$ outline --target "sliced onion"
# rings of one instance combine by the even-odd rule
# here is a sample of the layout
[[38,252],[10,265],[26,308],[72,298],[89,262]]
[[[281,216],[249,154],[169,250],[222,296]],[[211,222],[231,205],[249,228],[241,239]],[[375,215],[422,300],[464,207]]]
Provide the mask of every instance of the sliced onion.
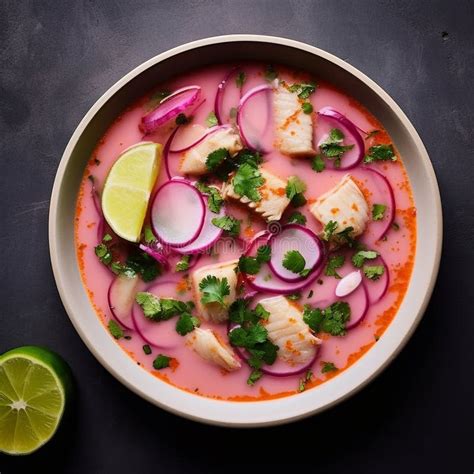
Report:
[[[376,241],[385,236],[390,229],[395,217],[396,205],[393,189],[387,178],[379,171],[373,168],[367,166],[363,166],[351,173],[356,179],[368,181],[368,186],[371,193],[370,198],[370,204],[382,204],[386,206],[385,214],[382,220],[376,221],[371,220],[368,229]],[[370,215],[372,211],[370,208]]]
[[223,124],[225,125],[219,125],[206,129],[205,128],[204,134],[190,144],[189,144],[184,147],[176,149],[169,150],[170,153],[181,153],[187,151],[192,148],[196,146],[203,141],[210,135],[221,130],[224,130],[232,127],[232,126],[228,124]]
[[179,247],[187,245],[194,241],[199,235],[204,223],[206,212],[205,204],[201,193],[189,182],[183,179],[173,179],[163,184],[158,190],[154,198],[151,208],[151,222],[154,233],[160,242],[175,247]]
[[[176,318],[172,318],[166,321],[152,321],[145,317],[140,306],[135,302],[132,308],[132,320],[134,329],[146,343],[160,349],[170,349],[177,347],[183,343],[182,337],[176,331]],[[149,287],[145,291],[151,293],[160,298],[175,298],[177,283],[172,281],[163,281]]]
[[349,295],[338,299],[338,300],[346,302],[349,304],[351,311],[351,315],[349,320],[346,324],[346,329],[351,329],[358,325],[362,321],[366,315],[369,305],[369,300],[367,291],[365,286],[363,283],[358,286],[358,288]]
[[167,270],[169,269],[169,262],[167,257],[164,252],[163,247],[160,243],[146,245],[140,243],[139,248],[153,258],[159,263]]
[[[340,166],[336,169],[343,170],[348,170],[358,165],[363,160],[365,149],[364,141],[355,125],[345,116],[331,107],[325,107],[318,111],[318,114],[320,118],[328,122],[329,125],[337,124],[338,128],[342,129],[345,136],[344,144],[350,144],[355,146],[352,149],[345,152],[342,156]],[[319,143],[323,141],[324,135],[322,125],[318,124],[318,128]],[[335,168],[333,160],[326,160],[328,166]],[[330,128],[335,128],[331,125],[325,133],[329,132]]]
[[283,266],[283,260],[285,255],[288,251],[295,250],[299,252],[305,260],[306,264],[305,268],[311,271],[318,266],[323,258],[323,247],[319,238],[309,229],[298,224],[288,224],[283,226],[280,232],[272,235],[268,243],[271,247],[271,258],[269,265],[275,275],[287,282],[296,282],[304,280],[306,278],[290,271]]
[[196,102],[200,96],[201,91],[201,87],[196,85],[192,85],[177,90],[162,100],[156,108],[141,118],[141,127],[144,132],[151,133],[158,127],[162,125],[186,110],[190,106]]
[[[296,366],[291,366],[287,363],[281,360],[277,360],[273,365],[263,365],[260,370],[264,374],[276,377],[286,377],[300,374],[310,369],[314,364],[319,355],[320,350],[320,346],[316,346],[314,355],[311,359],[304,363]],[[233,347],[236,353],[243,361],[247,362],[250,357],[246,350],[238,347]],[[228,333],[240,325],[234,323],[229,323],[228,328]]]
[[380,277],[378,280],[366,280],[365,284],[368,292],[368,297],[371,304],[377,303],[386,293],[389,286],[390,279],[388,267],[384,259],[380,256],[370,262],[370,265],[383,265],[384,269],[384,273]]
[[[225,121],[224,119],[224,114],[222,109],[225,95],[225,91],[227,90],[227,86],[231,77],[239,70],[239,65],[229,70],[223,79],[219,84],[217,88],[214,104],[214,112],[219,124],[226,123],[230,120],[227,116]],[[241,88],[237,88],[239,89],[239,99],[241,96]],[[236,102],[235,106],[239,105]]]
[[115,319],[123,326],[127,329],[133,329],[132,314],[132,309],[139,282],[139,279],[137,275],[131,278],[123,275],[117,275],[109,287],[107,296],[109,307]]
[[[246,147],[252,150],[261,152],[262,153],[267,153],[271,150],[265,147],[257,141],[256,137],[251,136],[251,132],[249,130],[244,118],[244,111],[251,98],[260,93],[264,92],[268,92],[273,89],[271,85],[267,84],[262,84],[251,89],[242,97],[239,103],[237,114],[237,124],[239,128],[242,139]],[[268,128],[269,119],[267,121],[261,136],[262,138]]]
[[216,217],[221,217],[225,216],[225,211],[223,206],[218,214],[211,212],[208,208],[208,196],[203,196],[205,201],[206,213],[201,231],[196,239],[189,244],[178,248],[174,248],[175,251],[182,254],[194,254],[206,251],[221,237],[223,231],[212,223],[212,219]]
[[[262,264],[259,273],[255,275],[242,274],[245,281],[249,286],[258,291],[267,292],[275,294],[291,294],[304,288],[311,284],[320,274],[324,267],[324,257],[320,263],[306,279],[296,282],[286,282],[274,274],[267,263]],[[263,231],[255,235],[244,253],[245,256],[251,256],[259,245],[266,244],[271,236],[271,232]]]

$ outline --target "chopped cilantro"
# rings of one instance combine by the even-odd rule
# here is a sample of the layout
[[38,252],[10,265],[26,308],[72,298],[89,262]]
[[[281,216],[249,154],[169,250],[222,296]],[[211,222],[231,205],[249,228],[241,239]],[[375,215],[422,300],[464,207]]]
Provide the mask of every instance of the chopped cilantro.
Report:
[[375,221],[381,220],[384,218],[384,214],[387,207],[386,205],[380,204],[373,204],[372,211],[372,219]]
[[106,243],[106,242],[110,242],[112,240],[112,236],[109,234],[105,234],[102,240],[102,241]]
[[257,260],[261,263],[269,262],[271,258],[271,247],[268,245],[262,245],[258,247],[257,252]]
[[254,275],[258,273],[260,269],[260,265],[261,266],[256,257],[248,257],[243,255],[239,257],[238,267],[239,271],[246,274]]
[[142,347],[144,353],[147,355],[150,355],[152,353],[152,349],[151,349],[150,345],[146,344]]
[[160,321],[167,320],[174,316],[187,312],[192,308],[185,302],[169,298],[159,298],[151,293],[147,292],[140,292],[136,294],[135,299],[142,309],[145,317],[153,321]]
[[288,218],[288,223],[297,223],[295,224],[305,225],[307,220],[305,216],[301,213],[297,211],[294,211]]
[[181,113],[176,117],[175,122],[178,125],[183,125],[188,123],[189,121],[188,117],[183,113]]
[[265,70],[264,75],[265,78],[269,83],[278,77],[278,73],[277,72],[274,68],[273,65],[268,65]]
[[368,154],[364,157],[364,163],[368,164],[377,161],[396,161],[396,156],[392,145],[380,144],[369,147]]
[[384,266],[382,265],[377,265],[375,266],[364,266],[364,273],[366,277],[372,280],[378,280],[384,273]]
[[241,165],[245,163],[249,164],[255,168],[257,168],[263,161],[262,155],[257,151],[252,151],[248,149],[241,149],[235,157],[236,162]]
[[326,166],[324,160],[321,155],[320,156],[319,154],[315,156],[312,161],[312,169],[318,173],[323,172]]
[[355,267],[360,268],[361,268],[364,263],[366,259],[373,259],[377,258],[378,254],[376,251],[366,250],[362,250],[357,252],[352,256],[352,262]]
[[229,158],[229,151],[225,148],[220,148],[215,150],[208,155],[206,159],[206,166],[208,170],[212,172],[219,168],[225,160]]
[[259,303],[258,303],[255,308],[255,312],[257,317],[265,320],[269,318],[270,314],[270,312],[266,311],[264,307]]
[[310,95],[315,92],[316,88],[317,87],[315,83],[310,83],[306,84],[302,83],[304,84],[294,84],[288,88],[289,91],[293,93],[297,93],[299,98],[304,100],[309,98]]
[[121,275],[126,277],[128,278],[132,278],[136,276],[136,271],[128,266],[118,261],[116,261],[111,263],[110,267],[109,267],[111,271],[117,275]]
[[199,287],[201,294],[201,302],[204,304],[217,303],[224,307],[225,303],[224,298],[230,294],[230,287],[228,281],[226,277],[219,279],[212,275],[208,275],[200,281]]
[[111,319],[108,324],[108,327],[109,331],[114,338],[118,340],[119,339],[125,336],[122,328],[120,326],[115,320]]
[[208,115],[206,119],[206,124],[208,127],[212,127],[218,125],[218,120],[213,110]]
[[322,362],[323,366],[321,371],[323,374],[326,373],[333,371],[337,371],[339,369],[331,362]]
[[156,241],[156,238],[152,230],[150,225],[146,225],[144,228],[144,239],[145,243],[150,244]]
[[180,260],[176,263],[175,269],[177,272],[182,271],[186,271],[189,269],[190,255],[183,255]]
[[157,370],[160,370],[169,367],[171,359],[171,357],[161,354],[160,354],[154,359],[153,364],[153,368]]
[[304,102],[302,105],[302,109],[305,114],[311,114],[313,111],[313,107],[311,103],[309,102]]
[[261,175],[260,171],[249,163],[243,163],[238,169],[233,179],[232,184],[235,192],[242,197],[246,197],[252,201],[257,202],[261,200],[261,195],[258,189],[264,184],[265,180]]
[[197,318],[188,313],[183,313],[179,318],[176,323],[176,329],[177,333],[183,336],[194,330],[195,327],[199,327],[201,321]]
[[290,250],[285,253],[282,263],[283,267],[292,272],[298,274],[300,274],[305,268],[306,261],[299,251],[295,250]]
[[130,269],[140,275],[143,281],[148,282],[154,280],[160,273],[160,267],[158,262],[154,258],[142,251],[134,250],[128,256],[125,265],[126,269]]
[[338,255],[334,256],[330,256],[325,271],[325,275],[328,276],[333,276],[337,279],[341,279],[341,277],[337,272],[336,270],[344,265],[345,259],[344,255]]
[[258,369],[253,369],[250,374],[247,380],[247,384],[251,386],[252,386],[262,377],[263,373]]
[[101,243],[95,247],[95,254],[104,265],[110,265],[112,261],[112,254],[108,248],[105,244],[106,243]]
[[308,370],[305,374],[303,378],[299,380],[298,390],[299,392],[303,392],[306,388],[307,381],[308,382],[309,382],[313,376],[313,374],[311,370]]
[[196,185],[197,189],[208,196],[207,204],[210,211],[215,213],[219,213],[224,202],[224,200],[219,190],[214,186],[209,186],[205,183],[201,182],[197,182]]
[[323,232],[323,239],[327,241],[329,241],[336,230],[338,226],[338,222],[330,220],[325,226]]
[[338,239],[341,243],[346,243],[351,249],[356,243],[356,242],[352,236],[353,235],[351,235],[354,229],[352,226],[349,226],[344,229],[336,234],[336,235]]
[[222,229],[227,232],[231,236],[238,236],[240,232],[241,221],[237,219],[232,216],[224,216],[220,217],[216,217],[211,220],[212,224]]
[[242,88],[246,80],[246,76],[245,72],[241,71],[240,71],[236,77],[235,81],[236,83],[237,88]]
[[340,129],[335,128],[330,130],[328,138],[320,145],[320,149],[323,155],[329,159],[334,160],[335,167],[339,167],[342,156],[345,152],[351,150],[355,145],[343,145],[342,143],[345,137],[343,133]]
[[285,188],[287,198],[291,201],[291,204],[295,207],[299,207],[305,204],[306,200],[303,194],[306,190],[306,185],[299,177],[295,176],[290,176],[287,181],[286,190]]
[[300,299],[301,299],[301,293],[294,293],[286,296],[287,299],[291,301],[296,301]]
[[326,332],[335,336],[342,336],[346,334],[345,324],[350,318],[351,313],[349,303],[338,301],[324,309],[316,308],[313,309],[306,304],[303,314],[303,319],[314,332]]

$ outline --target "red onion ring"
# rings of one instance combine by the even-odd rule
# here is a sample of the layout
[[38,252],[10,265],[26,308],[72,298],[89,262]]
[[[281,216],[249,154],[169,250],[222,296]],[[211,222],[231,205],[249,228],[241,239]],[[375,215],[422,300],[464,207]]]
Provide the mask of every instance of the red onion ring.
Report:
[[196,146],[200,143],[206,138],[210,135],[220,130],[221,130],[233,127],[232,126],[228,124],[223,124],[225,125],[217,125],[206,130],[204,134],[191,144],[179,149],[169,149],[170,154],[171,153],[181,153],[187,151],[192,148]]
[[[123,288],[127,283],[131,283],[132,279],[118,275],[112,280],[107,293],[107,299],[110,311],[115,319],[125,328],[129,330],[133,329],[133,324],[131,314],[133,305],[133,301],[129,308],[119,308],[125,301],[117,301],[125,292],[131,290],[126,286]],[[132,284],[135,289],[138,280],[137,280],[136,276]],[[126,319],[130,319],[130,322]]]

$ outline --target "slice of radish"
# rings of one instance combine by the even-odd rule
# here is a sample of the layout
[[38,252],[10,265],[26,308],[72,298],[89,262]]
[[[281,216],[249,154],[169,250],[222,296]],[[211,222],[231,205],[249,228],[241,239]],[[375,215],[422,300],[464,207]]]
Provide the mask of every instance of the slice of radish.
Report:
[[155,129],[164,124],[184,111],[199,99],[202,88],[196,85],[192,85],[177,90],[162,100],[157,107],[143,117],[141,121],[141,127],[144,132],[149,133],[153,132]]
[[[132,320],[134,329],[146,343],[161,349],[171,349],[183,344],[183,339],[176,331],[176,316],[164,321],[153,321],[145,317],[140,306],[135,302],[132,309]],[[177,283],[172,281],[163,281],[149,287],[145,291],[151,293],[159,298],[171,298],[176,299],[176,287]]]
[[179,247],[187,245],[194,241],[199,235],[204,223],[206,212],[205,204],[201,194],[189,181],[182,179],[173,179],[163,184],[158,190],[154,198],[151,208],[151,222],[154,233],[162,243],[175,247]]
[[386,293],[388,289],[390,280],[389,271],[387,264],[381,256],[376,259],[370,261],[370,265],[384,265],[384,272],[378,280],[373,280],[365,279],[365,283],[368,293],[369,302],[372,304],[377,303]]
[[[343,170],[348,170],[358,165],[362,160],[364,156],[365,148],[364,142],[356,126],[345,116],[331,107],[325,107],[318,111],[319,120],[316,129],[316,142],[318,146],[325,141],[331,129],[336,128],[341,130],[345,137],[342,145],[353,145],[352,149],[345,152],[342,156],[340,166],[336,169]],[[335,168],[334,160],[326,159],[326,164],[328,168]]]
[[306,278],[285,268],[283,262],[286,253],[293,250],[298,251],[303,257],[306,263],[305,268],[311,271],[320,264],[323,257],[323,247],[319,238],[309,229],[298,224],[288,224],[283,226],[281,232],[272,235],[269,241],[271,249],[271,258],[269,265],[275,275],[287,282],[296,282],[304,280]]
[[242,89],[236,85],[235,81],[231,81],[239,71],[239,66],[235,66],[227,72],[224,78],[219,84],[217,88],[214,105],[214,111],[219,124],[230,122],[230,112],[232,107],[237,107],[242,93]]
[[358,325],[363,320],[366,315],[369,305],[368,293],[365,286],[362,282],[357,288],[357,289],[350,294],[342,298],[338,298],[339,301],[343,301],[348,303],[350,307],[351,313],[350,319],[346,324],[346,329],[351,329]]
[[370,236],[375,241],[380,239],[385,236],[390,229],[395,217],[396,205],[393,189],[387,178],[379,171],[373,168],[367,166],[363,166],[351,172],[351,175],[362,182],[370,191],[369,203],[370,207],[370,215],[372,218],[372,208],[374,204],[384,204],[386,208],[383,219],[377,221],[371,220],[364,236]]
[[155,245],[151,244],[150,245],[140,244],[139,248],[153,258],[165,268],[166,270],[169,269],[169,262],[167,257],[164,252],[163,248],[161,244],[157,242]]
[[219,217],[223,217],[225,214],[225,210],[223,206],[218,214],[213,212],[208,209],[208,196],[203,196],[206,208],[206,214],[201,231],[197,238],[191,243],[182,247],[172,248],[177,252],[183,254],[194,254],[206,251],[221,237],[223,231],[212,223],[212,219]]
[[117,275],[109,287],[108,294],[108,303],[112,314],[119,323],[127,329],[133,329],[132,314],[132,307],[133,307],[139,283],[139,279],[137,275],[131,278],[123,275]]
[[362,275],[360,270],[357,270],[350,273],[345,276],[339,281],[335,290],[335,294],[339,297],[343,297],[348,295],[357,289],[357,287],[361,284],[362,280]]
[[[191,142],[184,145],[178,143],[175,148],[168,150],[172,153],[181,153],[186,151],[196,146],[208,137],[213,134],[219,131],[226,130],[224,129],[232,128],[232,126],[228,124],[218,125],[204,130],[202,134],[194,138]],[[173,141],[175,144],[176,137]]]
[[[268,153],[271,149],[272,136],[269,125],[271,121],[270,102],[269,96],[272,90],[272,86],[268,84],[262,84],[251,89],[241,98],[237,113],[237,124],[239,128],[242,140],[247,148],[264,153]],[[266,117],[252,113],[257,107],[266,110]],[[262,105],[256,103],[261,100],[267,101]],[[253,103],[254,107],[250,108],[250,103]]]

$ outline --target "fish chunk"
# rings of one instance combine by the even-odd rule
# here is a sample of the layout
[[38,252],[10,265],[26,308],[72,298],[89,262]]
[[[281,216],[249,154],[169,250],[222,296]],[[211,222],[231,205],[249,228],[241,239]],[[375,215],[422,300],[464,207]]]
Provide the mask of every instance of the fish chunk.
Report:
[[[238,260],[229,261],[205,266],[200,268],[193,272],[192,277],[193,286],[196,297],[196,307],[204,319],[214,322],[221,322],[228,319],[228,312],[226,308],[236,299],[237,277],[235,270],[237,266]],[[223,299],[227,307],[223,307],[218,303],[203,304],[201,301],[201,292],[199,286],[200,282],[209,275],[214,276],[219,279],[226,278],[230,288],[230,294]]]
[[197,145],[182,153],[180,164],[180,171],[185,174],[202,175],[208,173],[206,165],[206,160],[209,154],[217,149],[224,148],[228,150],[231,155],[233,155],[242,149],[242,144],[239,135],[234,128],[228,127],[210,134],[201,142]]
[[323,342],[311,333],[308,326],[303,320],[302,314],[297,307],[289,302],[284,296],[277,296],[260,300],[260,304],[271,314],[265,324],[270,341],[279,347],[278,357],[285,361],[291,365],[301,364],[309,361],[314,356],[318,346]]
[[275,146],[281,153],[292,156],[301,157],[314,156],[316,152],[313,146],[313,121],[312,114],[304,114],[302,107],[302,102],[295,93],[290,92],[285,85],[280,84],[273,92],[273,105],[275,136]]
[[[352,238],[360,235],[365,231],[369,218],[369,210],[367,202],[363,194],[351,176],[347,173],[337,185],[319,197],[310,208],[310,212],[325,226],[330,221],[335,221],[338,225],[336,232],[342,231],[348,227],[353,227],[351,234]],[[333,237],[337,240],[337,236]]]
[[241,364],[230,347],[220,342],[212,330],[208,329],[195,328],[194,331],[187,335],[187,345],[193,349],[199,356],[206,360],[223,368],[228,371],[232,371],[240,368]]
[[261,176],[265,179],[265,183],[258,189],[262,197],[260,201],[256,202],[252,201],[245,196],[242,197],[235,192],[232,184],[232,180],[228,183],[224,185],[222,192],[224,198],[229,197],[238,200],[257,212],[268,221],[275,221],[280,220],[283,213],[290,202],[286,195],[285,189],[288,182],[261,168],[260,167]]

